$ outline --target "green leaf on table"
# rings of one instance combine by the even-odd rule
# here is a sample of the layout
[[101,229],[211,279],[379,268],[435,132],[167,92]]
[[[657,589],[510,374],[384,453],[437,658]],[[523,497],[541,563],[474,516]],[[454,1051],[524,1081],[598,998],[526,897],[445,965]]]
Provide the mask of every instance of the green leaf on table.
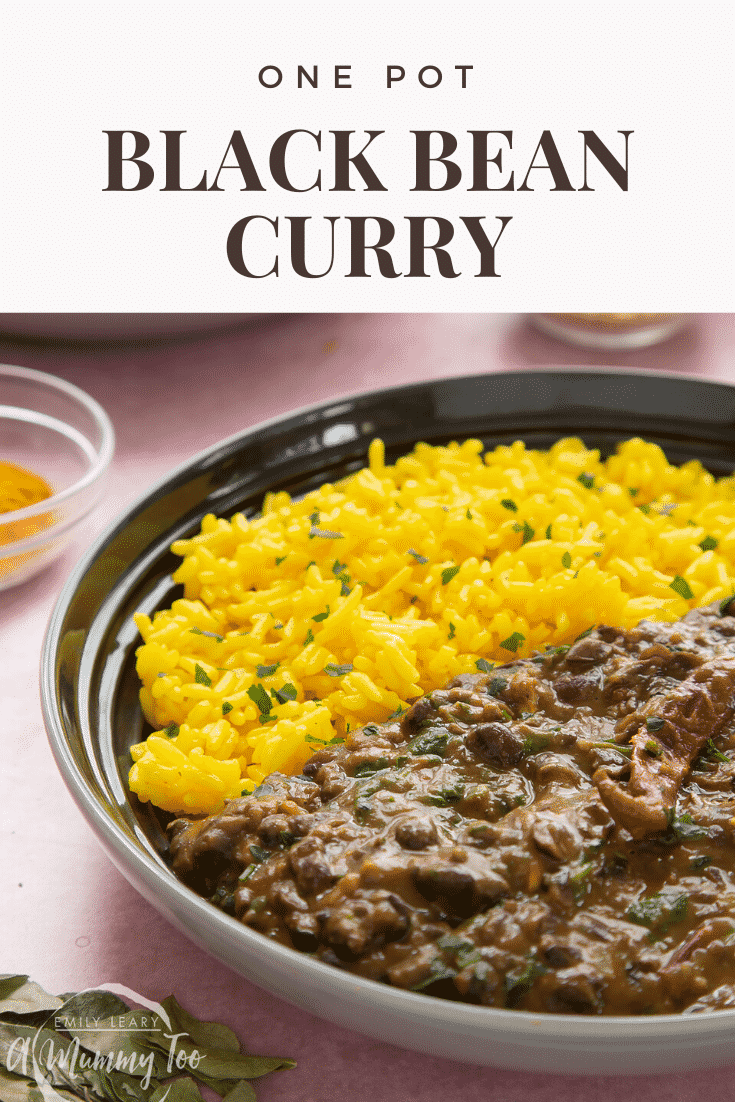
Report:
[[[222,1023],[201,1021],[189,1014],[172,995],[160,1004],[169,1021],[149,1009],[133,1009],[111,992],[91,991],[52,997],[24,976],[0,976],[0,1003],[10,1020],[0,1019],[0,1099],[4,1102],[46,1102],[42,1091],[28,1073],[37,1069],[61,1098],[91,1102],[182,1102],[204,1102],[195,1080],[231,1102],[253,1102],[256,1096],[248,1081],[276,1070],[296,1066],[291,1059],[243,1054],[234,1031]],[[23,1007],[24,1021],[18,1023],[18,1006]]]
[[256,1102],[256,1095],[254,1089],[250,1083],[245,1080],[240,1080],[235,1087],[224,1096],[223,1102]]
[[203,1102],[203,1097],[194,1080],[187,1076],[176,1080],[168,1084],[162,1084],[151,1096],[149,1102],[159,1102],[163,1099],[167,1102]]
[[62,1005],[61,999],[44,991],[38,984],[32,981],[25,975],[1,975],[0,980],[0,1014],[11,1013],[22,1015],[44,1010],[55,1010]]
[[236,1034],[226,1025],[215,1022],[201,1021],[189,1014],[172,995],[162,1001],[161,1005],[169,1015],[174,1033],[182,1031],[186,1032],[193,1041],[204,1046],[214,1047],[239,1053],[240,1047]]
[[[11,1073],[0,1066],[0,1099],[4,1102],[45,1102],[42,1092],[35,1081],[25,1076],[21,1076]],[[78,1102],[80,1096],[76,1093],[57,1087],[55,1090],[57,1097],[70,1100],[74,1102]]]

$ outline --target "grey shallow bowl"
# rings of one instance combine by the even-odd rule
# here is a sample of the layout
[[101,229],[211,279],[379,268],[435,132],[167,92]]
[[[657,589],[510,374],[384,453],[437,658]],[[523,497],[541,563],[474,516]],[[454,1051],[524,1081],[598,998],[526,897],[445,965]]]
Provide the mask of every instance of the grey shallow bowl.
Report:
[[176,337],[216,331],[244,324],[269,315],[240,313],[91,313],[0,313],[0,334],[36,339],[68,341],[126,341]]
[[168,549],[172,540],[195,532],[204,513],[257,513],[265,490],[286,490],[295,495],[360,467],[372,436],[382,436],[391,459],[421,440],[436,443],[473,436],[491,447],[520,437],[532,446],[547,447],[561,436],[575,434],[607,453],[624,438],[639,434],[662,445],[672,463],[699,457],[716,476],[735,470],[735,387],[649,373],[554,369],[443,380],[379,391],[294,412],[229,439],[189,461],[151,489],[96,541],[67,582],[50,620],[42,655],[42,701],[51,746],[66,784],[112,861],[143,896],[187,936],[244,976],[299,1007],[383,1041],[473,1063],[548,1072],[601,1074],[642,1073],[716,1066],[735,1060],[735,1009],[688,1016],[598,1017],[535,1014],[455,1003],[362,979],[268,940],[207,903],[175,879],[161,855],[162,832],[153,811],[126,792],[127,748],[147,733],[138,703],[133,653],[139,643],[132,614],[167,606],[179,592],[169,578],[178,561]]

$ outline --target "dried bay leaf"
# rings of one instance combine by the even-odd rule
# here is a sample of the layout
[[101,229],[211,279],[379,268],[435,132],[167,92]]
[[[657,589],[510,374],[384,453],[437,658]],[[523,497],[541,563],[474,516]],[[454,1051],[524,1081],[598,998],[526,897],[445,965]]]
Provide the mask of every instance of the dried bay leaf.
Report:
[[57,1009],[62,1005],[62,1001],[57,997],[49,994],[35,982],[29,980],[28,976],[20,975],[1,975],[0,980],[0,1014],[8,1013],[25,1014],[44,1010],[48,1011]]
[[162,1098],[167,1102],[205,1102],[194,1080],[189,1077],[183,1077],[169,1084],[161,1085],[150,1098],[150,1102],[159,1102]]
[[193,1041],[203,1046],[207,1046],[239,1053],[240,1045],[235,1033],[228,1027],[222,1023],[199,1021],[182,1008],[173,995],[163,1000],[161,1004],[169,1015],[173,1027],[172,1032],[186,1032]]
[[[5,1068],[0,1068],[0,1099],[4,1102],[44,1102],[43,1094],[37,1084],[32,1080],[24,1076],[20,1076],[9,1072]],[[57,1094],[66,1099],[77,1100],[79,1096],[57,1088]]]
[[[132,1009],[115,994],[105,991],[89,991],[53,997],[23,975],[0,976],[0,1101],[5,1102],[44,1102],[44,1095],[33,1077],[38,1070],[61,1098],[86,1102],[162,1102],[204,1102],[195,1079],[229,1102],[254,1102],[256,1094],[248,1081],[276,1070],[295,1067],[294,1060],[241,1053],[237,1035],[225,1024],[197,1020],[171,996],[160,1004],[170,1023],[152,1010]],[[188,1063],[193,1056],[196,1067]]]
[[241,1080],[229,1093],[224,1096],[223,1102],[256,1102],[256,1095],[254,1089],[250,1083],[245,1080]]

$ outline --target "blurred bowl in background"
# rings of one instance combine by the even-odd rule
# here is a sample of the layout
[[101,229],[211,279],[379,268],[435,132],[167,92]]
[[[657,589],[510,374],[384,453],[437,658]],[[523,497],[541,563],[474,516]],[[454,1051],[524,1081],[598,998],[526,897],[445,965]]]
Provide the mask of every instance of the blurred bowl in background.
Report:
[[63,380],[39,371],[10,365],[0,365],[0,461],[39,477],[51,489],[51,495],[25,507],[0,512],[0,591],[31,578],[62,552],[74,530],[99,500],[103,487],[103,479],[114,453],[114,431],[108,416],[99,404],[82,390]]
[[28,338],[79,341],[124,341],[171,337],[234,327],[268,315],[241,313],[0,313],[0,333]]
[[689,315],[678,313],[540,313],[531,315],[532,321],[539,330],[564,342],[586,348],[618,351],[645,348],[669,339],[685,325]]

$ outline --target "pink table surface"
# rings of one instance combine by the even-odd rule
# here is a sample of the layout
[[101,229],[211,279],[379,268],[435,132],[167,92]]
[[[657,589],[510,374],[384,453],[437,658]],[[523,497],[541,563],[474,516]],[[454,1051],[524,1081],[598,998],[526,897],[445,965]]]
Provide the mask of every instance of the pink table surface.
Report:
[[294,1056],[299,1066],[256,1083],[260,1102],[356,1102],[368,1097],[376,1102],[601,1102],[614,1099],[652,1102],[683,1102],[704,1097],[735,1100],[735,1066],[702,1072],[633,1078],[547,1076],[481,1068],[408,1052],[325,1023],[256,988],[188,942],[134,891],[104,856],[58,774],[45,737],[38,695],[38,662],[45,625],[60,588],[82,551],[126,506],[169,469],[222,438],[290,408],[394,383],[547,364],[610,364],[680,372],[735,382],[735,315],[700,315],[684,333],[655,349],[621,354],[576,351],[534,332],[522,317],[511,315],[299,315],[168,342],[158,339],[126,346],[73,346],[0,336],[0,360],[50,371],[86,389],[106,407],[116,427],[117,447],[105,498],[64,557],[34,580],[0,595],[0,729],[5,747],[1,794],[3,840],[0,852],[3,949],[0,972],[27,972],[51,991],[77,990],[103,982],[120,983],[156,1001],[173,992],[194,1015],[228,1022],[252,1052]]

